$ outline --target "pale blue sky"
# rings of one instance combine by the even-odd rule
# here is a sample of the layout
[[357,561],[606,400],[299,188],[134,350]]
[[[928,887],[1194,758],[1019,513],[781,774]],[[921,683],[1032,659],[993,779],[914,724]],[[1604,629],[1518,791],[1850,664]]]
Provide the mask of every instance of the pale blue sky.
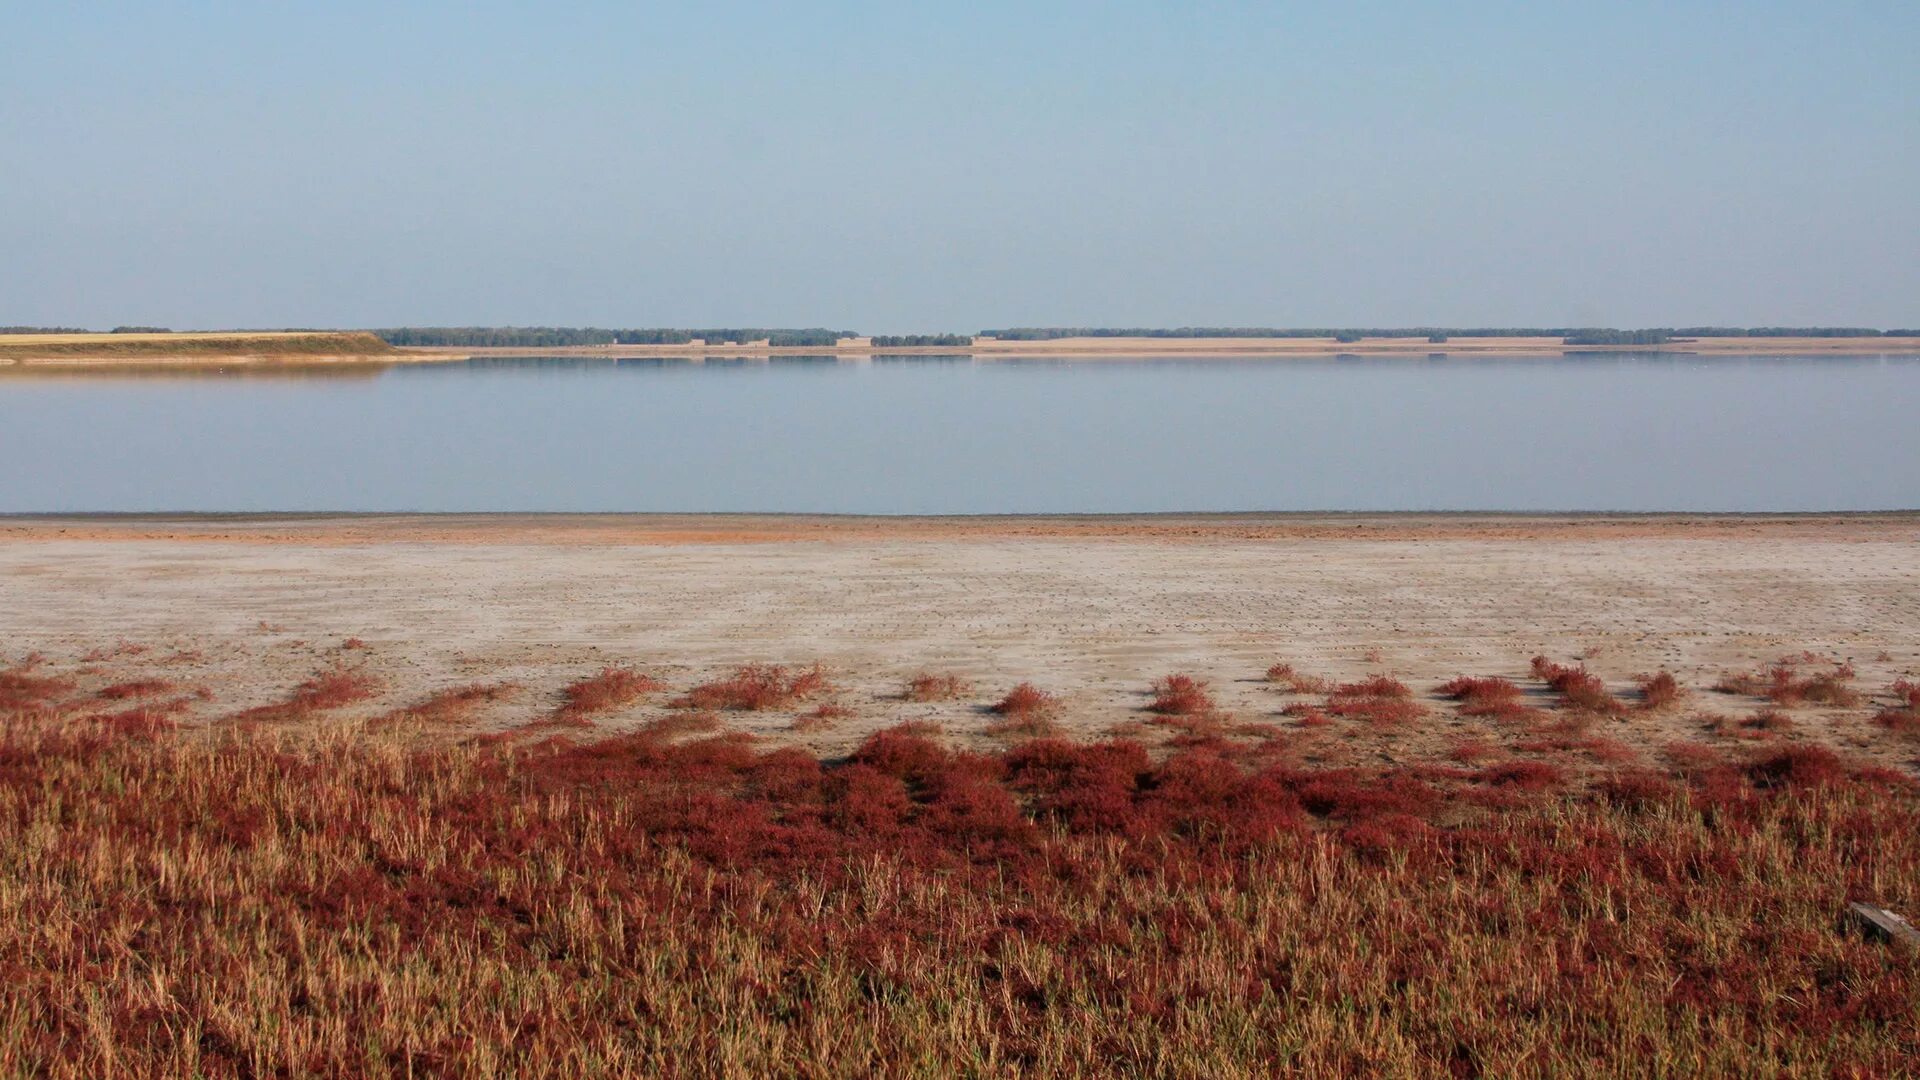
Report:
[[1920,3],[1082,3],[850,4],[12,3],[0,10],[0,322],[212,326],[559,323],[630,326],[739,324],[966,331],[1007,324],[1920,324]]

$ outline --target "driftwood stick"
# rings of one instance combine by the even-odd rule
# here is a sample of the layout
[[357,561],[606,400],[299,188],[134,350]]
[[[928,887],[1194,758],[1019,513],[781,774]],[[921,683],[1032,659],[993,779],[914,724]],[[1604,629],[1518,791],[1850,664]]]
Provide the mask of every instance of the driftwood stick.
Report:
[[1901,944],[1911,947],[1920,948],[1920,932],[1901,915],[1883,908],[1859,902],[1849,903],[1848,912],[1854,922],[1869,936],[1877,939]]

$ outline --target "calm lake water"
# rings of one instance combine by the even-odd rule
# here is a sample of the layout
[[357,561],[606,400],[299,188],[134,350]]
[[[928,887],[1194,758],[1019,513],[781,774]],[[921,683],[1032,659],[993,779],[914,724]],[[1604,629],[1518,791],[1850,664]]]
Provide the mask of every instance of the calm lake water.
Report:
[[1612,355],[1558,359],[1385,359],[1113,362],[789,359],[719,362],[510,359],[325,375],[0,375],[0,511],[781,511],[929,513],[1283,510],[1627,510],[1770,511],[1920,508],[1920,357],[1712,358]]

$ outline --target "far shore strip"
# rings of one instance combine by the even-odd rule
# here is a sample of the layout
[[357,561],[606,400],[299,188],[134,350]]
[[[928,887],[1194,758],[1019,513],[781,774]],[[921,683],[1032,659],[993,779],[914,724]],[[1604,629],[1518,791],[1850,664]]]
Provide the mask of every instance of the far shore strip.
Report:
[[454,362],[477,357],[679,358],[695,363],[711,358],[771,358],[787,356],[829,356],[858,360],[876,356],[968,356],[982,360],[1036,357],[1117,360],[1164,358],[1240,360],[1294,358],[1382,357],[1447,359],[1557,357],[1572,354],[1623,353],[1723,357],[1798,355],[1837,356],[1920,354],[1920,337],[1813,337],[1676,339],[1664,345],[1575,346],[1553,337],[1458,337],[1436,344],[1421,338],[1372,338],[1346,344],[1323,338],[1219,338],[1081,337],[1036,341],[977,338],[968,346],[874,346],[871,338],[852,338],[832,346],[708,345],[704,344],[523,347],[391,347],[363,332],[0,335],[0,370],[206,367],[211,366],[382,366],[400,363]]

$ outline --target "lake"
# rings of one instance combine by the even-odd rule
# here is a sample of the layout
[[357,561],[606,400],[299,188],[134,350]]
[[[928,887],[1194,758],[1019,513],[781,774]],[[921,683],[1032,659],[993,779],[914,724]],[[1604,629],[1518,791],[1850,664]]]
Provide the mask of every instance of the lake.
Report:
[[1920,508],[1920,356],[1715,358],[1606,354],[1565,358],[1083,361],[940,358],[709,360],[502,359],[318,373],[0,375],[0,512],[131,511],[764,511],[918,514],[1292,510],[1772,511]]

